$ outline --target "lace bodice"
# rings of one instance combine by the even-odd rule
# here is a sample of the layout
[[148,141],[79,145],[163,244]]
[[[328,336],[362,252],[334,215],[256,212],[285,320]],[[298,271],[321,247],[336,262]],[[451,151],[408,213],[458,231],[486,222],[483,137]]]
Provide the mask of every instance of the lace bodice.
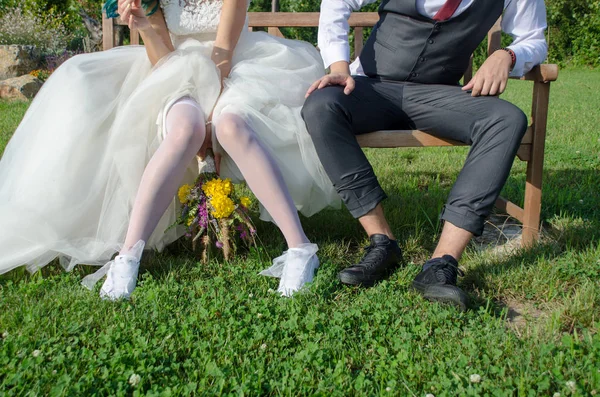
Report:
[[221,11],[223,4],[223,0],[160,0],[160,5],[162,9],[167,26],[172,35],[182,35],[180,36],[202,33],[207,33],[216,32],[219,22]]

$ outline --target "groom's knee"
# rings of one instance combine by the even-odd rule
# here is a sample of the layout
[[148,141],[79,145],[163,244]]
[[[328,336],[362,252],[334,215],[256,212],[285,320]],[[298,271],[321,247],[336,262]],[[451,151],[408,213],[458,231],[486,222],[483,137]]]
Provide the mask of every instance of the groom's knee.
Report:
[[343,103],[344,96],[343,87],[331,86],[314,91],[306,100],[301,113],[311,136],[318,134],[321,129],[319,126],[326,126],[328,122],[336,119],[340,117],[346,117],[347,113],[344,108]]

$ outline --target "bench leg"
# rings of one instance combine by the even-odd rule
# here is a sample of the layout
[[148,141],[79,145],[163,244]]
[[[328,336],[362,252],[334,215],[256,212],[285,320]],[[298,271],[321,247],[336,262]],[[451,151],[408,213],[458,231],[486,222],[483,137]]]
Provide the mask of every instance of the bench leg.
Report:
[[536,170],[533,168],[537,165],[530,161],[527,165],[527,175],[525,193],[524,218],[523,221],[522,242],[523,246],[530,246],[539,239],[539,233],[541,212],[542,182],[542,170]]
[[527,164],[527,169],[524,210],[522,241],[523,247],[530,246],[539,239],[541,211],[542,184],[545,143],[548,109],[550,83],[534,82],[534,88],[532,112],[533,122],[533,139],[530,159]]

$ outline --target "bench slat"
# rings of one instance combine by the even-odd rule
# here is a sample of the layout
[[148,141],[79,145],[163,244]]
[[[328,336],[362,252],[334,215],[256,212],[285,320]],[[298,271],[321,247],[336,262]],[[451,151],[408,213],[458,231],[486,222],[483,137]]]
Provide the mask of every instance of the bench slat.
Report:
[[[467,144],[449,139],[440,138],[425,132],[417,130],[390,130],[388,131],[379,131],[358,135],[357,139],[361,147],[370,148],[387,148],[410,147],[445,146],[464,146]],[[532,140],[532,128],[529,127],[522,141],[522,145],[531,144]]]
[[[269,12],[250,12],[248,15],[250,27],[318,27],[319,21],[319,12],[304,12],[300,13],[286,12],[279,12],[275,13]],[[379,21],[379,15],[375,12],[355,12],[350,15],[349,24],[352,27],[372,27]]]

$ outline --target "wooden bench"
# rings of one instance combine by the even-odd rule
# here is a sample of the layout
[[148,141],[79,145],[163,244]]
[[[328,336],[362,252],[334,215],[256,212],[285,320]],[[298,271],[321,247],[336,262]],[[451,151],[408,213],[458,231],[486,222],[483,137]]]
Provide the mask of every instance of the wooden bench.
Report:
[[[496,205],[500,210],[519,220],[523,225],[522,242],[525,247],[539,239],[543,167],[549,98],[550,82],[555,81],[558,75],[558,65],[544,64],[534,68],[521,80],[533,81],[532,110],[531,118],[532,122],[523,139],[517,155],[519,159],[527,163],[525,194],[523,207],[502,198],[497,199]],[[465,146],[465,143],[439,138],[419,130],[409,131],[400,130],[398,131],[378,131],[356,137],[361,147],[384,148],[446,146]],[[258,28],[267,28],[269,34],[283,37],[279,27],[318,27],[319,13],[252,12],[249,15],[249,29]],[[348,22],[355,32],[354,49],[355,55],[359,55],[363,47],[363,33],[364,29],[375,25],[380,18],[376,12],[354,12]],[[114,47],[114,25],[125,25],[118,19],[107,19],[104,15],[103,22],[104,39],[103,44],[105,50]],[[488,55],[501,48],[501,36],[500,21],[488,32]],[[133,30],[130,37],[130,44],[140,44],[139,34]],[[472,76],[472,65],[465,74],[464,81],[469,81]]]

